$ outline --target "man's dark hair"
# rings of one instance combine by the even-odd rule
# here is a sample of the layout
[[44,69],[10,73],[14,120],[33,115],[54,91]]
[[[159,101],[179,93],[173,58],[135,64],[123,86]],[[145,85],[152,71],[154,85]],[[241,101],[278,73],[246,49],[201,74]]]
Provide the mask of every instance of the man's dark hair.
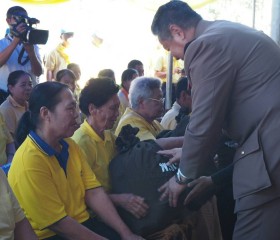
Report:
[[118,93],[119,89],[118,85],[110,78],[106,77],[108,78],[97,78],[95,79],[93,78],[88,81],[86,86],[85,86],[81,92],[79,100],[79,106],[81,111],[87,116],[89,115],[89,104],[93,104],[97,108],[102,106],[107,103],[107,102],[113,95]]
[[20,13],[25,12],[27,16],[27,12],[23,7],[19,6],[14,6],[10,8],[9,8],[6,14],[7,18],[9,18],[13,15],[17,15],[17,13]]
[[189,94],[188,85],[188,78],[186,77],[181,77],[178,81],[176,87],[176,99],[179,99],[181,94],[181,92],[185,91],[185,93],[186,91],[188,95]]
[[157,11],[154,17],[151,27],[152,33],[157,36],[162,40],[166,40],[171,38],[169,27],[171,24],[175,24],[184,29],[188,29],[196,26],[198,22],[203,18],[197,13],[186,3],[182,1],[177,0],[173,0],[161,6]]
[[130,68],[135,69],[137,65],[143,65],[143,63],[139,60],[133,59],[135,60],[131,60],[128,64],[127,68]]

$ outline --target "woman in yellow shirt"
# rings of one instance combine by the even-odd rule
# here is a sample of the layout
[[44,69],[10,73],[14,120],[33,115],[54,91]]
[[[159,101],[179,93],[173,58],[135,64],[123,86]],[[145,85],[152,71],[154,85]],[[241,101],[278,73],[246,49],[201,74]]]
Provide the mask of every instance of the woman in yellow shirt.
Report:
[[[31,94],[29,102],[29,110],[22,116],[17,137],[18,142],[22,143],[15,154],[8,176],[9,182],[19,202],[39,239],[59,240],[64,239],[78,239],[82,240],[95,239],[115,239],[130,240],[143,239],[132,233],[120,218],[114,206],[91,170],[77,144],[70,138],[78,127],[76,120],[78,116],[76,109],[76,102],[70,89],[64,84],[56,82],[45,82],[35,86]],[[91,219],[87,211],[87,207],[93,210],[103,221]]]
[[[73,138],[84,152],[88,163],[103,187],[109,192],[110,190],[110,183],[108,165],[116,153],[115,144],[115,137],[110,130],[113,126],[119,114],[119,108],[120,102],[117,94],[119,89],[113,80],[109,78],[101,78],[97,79],[90,79],[85,87],[81,92],[79,102],[80,110],[86,115],[86,119],[79,129],[74,133]],[[145,216],[149,208],[142,197],[127,193],[128,194],[111,194],[109,195],[116,206],[122,207],[138,218]]]
[[7,81],[8,87],[8,91],[9,95],[7,99],[2,103],[0,107],[0,111],[4,118],[10,133],[14,138],[19,121],[23,114],[27,111],[28,107],[28,101],[32,88],[32,82],[30,74],[22,70],[18,70],[10,73]]

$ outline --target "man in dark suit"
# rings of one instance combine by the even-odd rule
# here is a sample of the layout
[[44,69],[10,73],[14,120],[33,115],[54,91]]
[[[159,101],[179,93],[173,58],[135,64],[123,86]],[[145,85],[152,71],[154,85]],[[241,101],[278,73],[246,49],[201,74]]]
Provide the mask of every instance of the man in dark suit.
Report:
[[280,136],[278,132],[280,125],[280,48],[267,36],[263,33],[237,23],[225,21],[205,21],[183,1],[170,1],[159,8],[152,23],[152,31],[166,50],[171,51],[172,55],[178,58],[184,59],[185,70],[192,87],[192,113],[189,124],[186,130],[181,161],[177,175],[171,179],[163,190],[163,196],[168,196],[171,205],[175,207],[179,195],[187,186],[188,182],[203,175],[207,172],[208,159],[214,152],[222,131],[228,134],[230,138],[238,142],[239,146],[234,157],[233,189],[236,202],[235,210],[238,216],[233,239],[238,240],[264,239],[269,240],[279,239],[280,229],[275,222],[280,222],[280,149],[278,145],[280,141]]

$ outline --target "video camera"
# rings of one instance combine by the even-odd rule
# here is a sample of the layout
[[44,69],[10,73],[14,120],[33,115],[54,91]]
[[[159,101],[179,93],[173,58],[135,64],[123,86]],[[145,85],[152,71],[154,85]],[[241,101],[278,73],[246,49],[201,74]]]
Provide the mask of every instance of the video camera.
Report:
[[[21,15],[17,14],[18,15],[13,15],[13,16],[16,21],[16,23],[12,25],[11,34],[13,35],[20,38],[22,42],[26,43],[35,44],[46,44],[48,39],[49,31],[47,30],[42,30],[33,28],[32,25],[36,24],[40,22],[39,20],[35,18],[31,18],[25,15]],[[22,33],[20,33],[16,30],[17,26],[22,23],[26,24],[26,31]]]

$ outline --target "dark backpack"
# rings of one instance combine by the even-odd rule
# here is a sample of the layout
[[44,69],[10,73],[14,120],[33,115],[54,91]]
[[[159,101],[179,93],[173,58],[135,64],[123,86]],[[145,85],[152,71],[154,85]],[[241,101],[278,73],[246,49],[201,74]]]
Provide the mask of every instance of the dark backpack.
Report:
[[[142,236],[146,236],[164,228],[170,224],[175,220],[182,219],[182,215],[184,211],[183,201],[187,193],[191,190],[187,188],[185,193],[181,195],[176,208],[170,207],[167,198],[163,201],[159,200],[161,193],[158,192],[158,188],[168,181],[177,171],[177,165],[167,166],[168,158],[162,156],[156,153],[162,148],[153,140],[141,141],[135,136],[138,130],[128,125],[122,128],[122,130],[116,141],[116,145],[120,154],[113,158],[109,166],[109,170],[111,179],[112,193],[118,194],[125,193],[131,193],[143,197],[149,206],[148,214],[144,218],[138,219],[134,217],[131,213],[121,208],[118,209],[120,216],[133,232]],[[199,200],[189,205],[189,209],[198,210],[202,203]],[[207,200],[203,199],[203,203]]]
[[149,206],[148,214],[144,218],[138,219],[134,217],[131,213],[121,208],[118,209],[120,216],[133,232],[140,235],[145,236],[154,232],[162,229],[171,223],[175,219],[179,217],[180,213],[180,207],[174,208],[169,207],[168,200],[160,201],[159,202],[160,194],[157,189],[171,178],[176,173],[177,169],[176,165],[167,166],[168,159],[160,156],[157,151],[161,149],[153,140],[149,141],[139,142],[133,147],[127,151],[118,155],[111,161],[109,169],[110,173],[112,189],[112,193],[118,194],[125,193],[131,193],[145,198],[145,201]]

